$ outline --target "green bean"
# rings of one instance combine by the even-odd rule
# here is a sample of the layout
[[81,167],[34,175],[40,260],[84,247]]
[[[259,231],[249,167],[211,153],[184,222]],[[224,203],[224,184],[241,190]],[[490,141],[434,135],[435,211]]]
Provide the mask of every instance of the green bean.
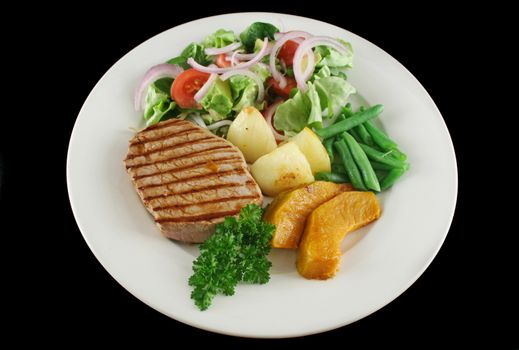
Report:
[[356,131],[356,132],[359,137],[360,141],[358,139],[357,141],[361,142],[370,146],[374,146],[374,142],[373,139],[371,135],[367,130],[365,126],[369,121],[367,122],[359,125],[352,129],[352,130]]
[[407,155],[402,152],[398,149],[393,149],[388,152],[390,156],[391,156],[399,160],[403,161],[407,160]]
[[388,172],[389,171],[381,170],[375,170],[375,175],[376,173],[377,178],[379,181],[379,183],[387,176]]
[[339,173],[347,174],[347,172],[343,164],[341,163],[333,163],[332,162],[331,167],[332,172]]
[[388,165],[394,168],[404,168],[408,165],[403,161],[399,160],[391,156],[389,151],[384,153],[377,150],[364,144],[359,144],[364,151],[370,160],[377,161],[377,162]]
[[329,138],[324,141],[323,144],[329,156],[330,160],[330,162],[333,162],[334,160],[334,153],[333,146],[334,138]]
[[327,172],[320,172],[316,173],[315,178],[317,180],[325,181],[337,183],[347,183],[351,182],[347,174],[343,173]]
[[375,117],[380,114],[383,110],[383,105],[376,105],[369,108],[362,112],[357,113],[353,116],[342,121],[316,131],[317,135],[324,139],[334,136],[348,130],[369,120]]
[[356,128],[353,128],[348,131],[358,142],[362,142],[362,140],[360,136],[357,132]]
[[354,138],[346,132],[342,134],[343,141],[345,140],[350,150],[354,160],[358,167],[361,173],[364,183],[366,187],[375,191],[380,191],[380,185],[378,181],[377,177],[370,163],[366,154]]
[[368,121],[363,124],[371,136],[375,144],[379,146],[382,150],[387,151],[398,148],[398,145],[372,123],[372,121]]
[[341,140],[334,142],[334,147],[338,152],[343,162],[347,174],[350,179],[352,184],[355,189],[366,190],[366,188],[362,179],[360,172],[346,143],[342,138]]
[[351,108],[351,103],[347,103],[345,107],[342,108],[342,115],[346,118],[350,117],[354,114]]
[[392,186],[406,171],[408,169],[404,168],[395,168],[390,171],[384,178],[380,183],[382,191],[383,190],[385,190]]
[[375,161],[371,160],[371,164],[374,170],[389,171],[395,168],[392,166]]

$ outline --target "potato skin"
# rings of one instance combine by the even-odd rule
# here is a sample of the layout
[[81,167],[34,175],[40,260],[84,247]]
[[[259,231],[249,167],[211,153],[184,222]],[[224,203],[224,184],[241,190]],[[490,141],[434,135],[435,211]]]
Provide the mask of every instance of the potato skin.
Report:
[[292,138],[291,141],[295,142],[303,153],[309,162],[312,169],[314,175],[318,172],[331,172],[331,165],[329,156],[326,150],[321,141],[314,132],[307,127],[305,127],[302,131]]
[[276,149],[277,145],[273,134],[265,119],[255,107],[245,107],[238,115],[232,123],[229,128],[227,136],[227,140],[239,148],[242,152],[247,162],[252,163],[262,156]]
[[299,149],[292,141],[282,145],[273,151],[259,158],[251,167],[251,172],[254,178],[260,187],[263,193],[269,196],[275,196],[282,192],[296,187],[305,184],[313,182],[314,178],[309,164],[303,153]]
[[263,219],[268,222],[277,225],[271,243],[272,247],[293,249],[298,247],[304,228],[306,220],[312,211],[320,205],[337,195],[345,191],[349,191],[354,190],[350,184],[339,184],[323,181],[316,181],[298,188],[280,193],[267,208]]
[[308,279],[327,279],[335,276],[340,264],[342,254],[340,249],[341,243],[346,234],[355,230],[379,218],[381,211],[377,198],[372,192],[349,191],[340,194],[321,205],[311,213],[307,220],[306,225],[300,245],[297,260],[297,269],[302,276]]

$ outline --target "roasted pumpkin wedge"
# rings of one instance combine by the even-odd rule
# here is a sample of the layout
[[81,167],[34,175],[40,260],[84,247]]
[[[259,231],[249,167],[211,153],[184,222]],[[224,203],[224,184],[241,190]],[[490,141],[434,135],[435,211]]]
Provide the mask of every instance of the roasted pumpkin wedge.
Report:
[[320,205],[339,194],[346,191],[352,191],[351,184],[338,184],[322,181],[317,181],[293,190],[286,191],[279,194],[269,206],[266,211],[264,216],[264,220],[277,226],[271,242],[272,246],[276,248],[297,248],[304,229],[306,219],[311,212]]
[[372,192],[349,191],[340,194],[321,205],[311,213],[307,220],[306,225],[300,245],[297,260],[297,269],[302,276],[309,279],[327,279],[335,276],[341,262],[341,243],[345,235],[379,218],[381,211],[377,198]]

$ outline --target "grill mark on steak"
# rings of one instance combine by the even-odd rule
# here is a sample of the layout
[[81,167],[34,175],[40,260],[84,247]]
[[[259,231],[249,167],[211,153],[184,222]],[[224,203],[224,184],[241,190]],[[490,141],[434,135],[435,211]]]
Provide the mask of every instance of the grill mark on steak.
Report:
[[[180,167],[162,171],[159,171],[154,173],[131,177],[135,180],[140,180],[149,177],[180,171],[187,170],[189,169],[198,167],[207,163],[207,161],[205,160],[200,162],[189,165],[184,167]],[[213,160],[216,164],[226,164],[228,163],[223,161],[227,161],[238,161],[242,159],[241,157],[237,157],[236,156],[232,157],[224,158]],[[221,163],[218,162],[222,161]]]
[[198,153],[191,156],[182,157],[170,159],[169,158],[150,164],[140,167],[133,167],[128,169],[131,176],[141,176],[160,171],[167,171],[194,164],[191,162],[200,162],[204,165],[206,163],[208,158],[215,160],[219,157],[229,157],[233,156],[243,160],[240,154],[237,154],[235,150],[231,146],[227,149],[223,149],[210,150]]
[[193,203],[174,205],[165,206],[161,207],[152,207],[153,210],[157,210],[157,211],[161,210],[179,208],[183,208],[191,206],[195,206],[200,204],[221,203],[222,203],[235,200],[246,199],[255,199],[260,197],[257,195],[249,195],[247,196],[238,196],[222,198],[212,199],[210,200]]
[[235,215],[239,213],[240,209],[235,210],[219,212],[185,217],[175,218],[167,218],[155,219],[155,222],[159,223],[174,222],[180,223],[181,222],[193,222],[211,220],[209,219],[223,218],[227,216],[231,216]]
[[174,169],[152,176],[145,177],[140,179],[134,179],[135,185],[140,189],[145,186],[163,184],[176,180],[186,179],[194,176],[207,175],[213,173],[226,171],[244,167],[242,161],[234,159],[235,160],[222,161],[218,163],[214,162],[210,165],[206,163],[182,169]]
[[202,139],[207,139],[209,138],[214,139],[208,132],[204,132],[199,130],[200,131],[192,131],[188,133],[183,133],[171,135],[167,138],[163,140],[159,141],[153,141],[145,142],[138,144],[130,145],[128,154],[126,158],[131,158],[131,156],[136,155],[145,155],[145,152],[149,153],[153,151],[163,149],[167,147],[176,146],[181,147],[187,142],[196,141]]
[[194,180],[206,179],[208,178],[224,176],[232,174],[239,175],[246,174],[245,170],[242,166],[242,168],[234,169],[226,171],[220,172],[215,172],[198,176],[194,176],[175,181],[166,182],[156,185],[148,185],[138,188],[139,190],[143,190],[175,184],[184,183]]
[[183,159],[187,156],[191,156],[203,153],[203,152],[215,150],[229,149],[233,149],[233,147],[229,145],[221,145],[223,146],[219,146],[212,148],[206,149],[185,154],[174,157],[167,158],[159,161],[152,161],[147,163],[143,163],[134,165],[127,165],[126,168],[129,169],[137,169],[144,166],[155,164],[162,163],[176,159],[180,159],[183,158]]
[[[186,146],[200,144],[200,143],[204,144],[211,143],[219,143],[222,141],[214,139],[212,136],[208,135],[200,139],[192,140],[176,144],[173,144],[165,147],[161,147],[150,151],[133,154],[129,154],[126,159],[129,160],[139,157],[144,157],[148,156],[152,154],[158,153],[172,149],[179,149],[186,148]],[[206,142],[200,142],[204,140]]]
[[183,136],[190,133],[194,131],[200,131],[199,129],[195,128],[190,128],[192,129],[183,130],[177,133],[171,133],[154,138],[144,139],[135,139],[130,142],[130,146],[134,146],[148,143],[152,142],[161,141],[165,139],[167,139],[173,136]]
[[193,204],[198,202],[209,201],[217,198],[238,197],[254,195],[258,195],[255,184],[251,183],[241,186],[230,186],[213,189],[203,189],[196,192],[190,192],[182,194],[178,194],[171,196],[162,196],[158,198],[147,200],[145,204],[150,208],[174,206],[185,204]]
[[159,195],[144,197],[143,198],[144,202],[148,202],[151,200],[159,198],[166,198],[172,196],[180,195],[190,193],[196,193],[207,190],[213,189],[228,188],[235,187],[252,184],[256,183],[252,181],[248,181],[244,183],[230,183],[214,185],[208,185],[210,186],[200,188],[196,190],[189,190],[181,192],[173,193],[172,193],[168,195],[162,195],[164,194]]

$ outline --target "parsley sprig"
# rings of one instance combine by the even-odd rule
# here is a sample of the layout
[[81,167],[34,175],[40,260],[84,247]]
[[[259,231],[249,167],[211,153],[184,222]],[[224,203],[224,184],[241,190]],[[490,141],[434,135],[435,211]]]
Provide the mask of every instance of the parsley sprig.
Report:
[[250,204],[241,209],[239,219],[228,217],[221,223],[216,226],[216,232],[199,247],[201,255],[193,262],[193,274],[189,280],[189,285],[194,287],[191,297],[200,310],[205,310],[210,306],[214,296],[221,293],[229,296],[234,294],[236,285],[240,282],[259,284],[265,284],[270,280],[269,270],[272,264],[267,258],[271,249],[270,242],[275,229],[274,225],[262,221],[262,209],[254,204]]

